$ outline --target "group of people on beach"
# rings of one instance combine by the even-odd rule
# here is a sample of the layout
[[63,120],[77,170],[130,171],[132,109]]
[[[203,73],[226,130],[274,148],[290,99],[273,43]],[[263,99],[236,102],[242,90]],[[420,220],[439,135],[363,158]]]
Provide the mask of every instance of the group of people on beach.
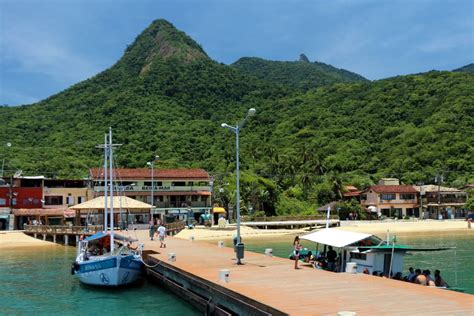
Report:
[[[397,272],[391,279],[397,280],[414,283],[425,286],[440,287],[445,287],[445,288],[449,287],[446,281],[442,278],[440,274],[440,270],[435,270],[434,279],[431,276],[431,272],[427,269],[422,271],[421,269],[415,269],[411,266],[407,275],[403,277],[401,272]],[[390,277],[382,272],[373,271],[372,276],[378,276],[388,278]],[[368,268],[365,268],[363,272],[365,274],[370,274]]]
[[155,234],[158,235],[160,243],[160,248],[166,248],[166,244],[165,240],[166,236],[166,227],[162,224],[160,219],[157,219],[156,222],[153,220],[150,221],[149,232],[149,237],[153,242]]

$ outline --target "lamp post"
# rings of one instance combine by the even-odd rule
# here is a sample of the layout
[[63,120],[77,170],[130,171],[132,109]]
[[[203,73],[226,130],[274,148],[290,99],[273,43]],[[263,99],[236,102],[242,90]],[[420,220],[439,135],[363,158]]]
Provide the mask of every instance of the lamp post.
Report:
[[242,120],[235,125],[237,126],[231,126],[225,123],[221,123],[221,127],[226,128],[230,130],[235,133],[236,137],[236,200],[237,222],[237,238],[236,242],[237,258],[237,264],[242,264],[241,259],[243,258],[244,250],[244,246],[241,242],[240,229],[240,220],[241,222],[240,213],[240,176],[239,153],[239,136],[240,130],[244,125],[247,119],[255,114],[256,110],[253,108],[249,109],[246,117]]
[[158,154],[157,156],[156,154],[154,158],[151,162],[147,162],[147,166],[151,166],[151,203],[152,207],[150,210],[150,220],[153,220],[153,215],[152,211],[154,202],[154,165],[155,163],[159,158]]
[[424,196],[423,185],[425,183],[421,182],[417,182],[417,184],[420,188],[420,204],[419,217],[420,219],[424,219],[423,204],[423,194]]
[[437,204],[438,202],[437,210],[436,219],[439,219],[440,210],[441,204],[441,200],[440,191],[441,185],[444,180],[442,175],[440,174],[442,173],[437,173],[435,180],[435,184],[436,182],[438,185],[438,193],[437,197],[438,201]]

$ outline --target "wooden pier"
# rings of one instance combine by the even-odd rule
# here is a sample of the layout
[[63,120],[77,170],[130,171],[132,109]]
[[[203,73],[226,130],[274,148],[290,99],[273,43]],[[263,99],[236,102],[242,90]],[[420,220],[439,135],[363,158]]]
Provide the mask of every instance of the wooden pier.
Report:
[[[99,225],[77,226],[45,225],[24,225],[24,233],[35,238],[39,237],[45,240],[51,241],[55,243],[62,243],[66,245],[70,245],[75,246],[79,240],[81,236],[89,236],[103,230],[103,226]],[[168,235],[175,235],[185,228],[185,223],[181,221],[165,224]],[[129,234],[117,228],[116,232],[120,234],[130,235]]]
[[[336,315],[342,311],[351,311],[361,315],[474,315],[474,295],[417,285],[410,283],[361,274],[334,273],[315,269],[308,265],[300,264],[301,269],[297,270],[293,268],[294,263],[288,259],[273,257],[245,251],[244,265],[236,265],[235,257],[233,249],[207,243],[168,237],[167,248],[159,248],[159,241],[145,241],[147,260],[151,267],[147,269],[148,275],[155,278],[162,284],[193,305],[198,309],[211,315]],[[221,270],[229,270],[229,282],[220,279]],[[169,260],[174,256],[175,260]]]
[[286,228],[290,229],[306,227],[314,228],[321,227],[325,227],[326,223],[328,223],[329,227],[334,227],[340,226],[340,221],[333,219],[328,221],[324,220],[297,220],[275,221],[256,221],[242,222],[241,225],[252,227],[268,229],[269,228]]
[[86,227],[87,226],[70,226],[48,225],[25,225],[23,232],[37,239],[39,235],[44,240],[50,240],[54,242],[61,242],[67,245],[74,245],[78,242],[81,235],[86,236],[92,235],[99,231],[103,229],[101,225],[94,226],[90,225]]

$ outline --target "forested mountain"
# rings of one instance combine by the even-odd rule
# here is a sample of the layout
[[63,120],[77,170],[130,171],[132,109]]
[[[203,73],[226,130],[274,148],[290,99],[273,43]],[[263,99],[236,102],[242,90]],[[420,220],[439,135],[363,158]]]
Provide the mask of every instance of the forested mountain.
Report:
[[335,83],[364,81],[368,80],[357,74],[343,69],[339,69],[329,65],[319,62],[310,62],[304,54],[301,54],[299,61],[271,61],[258,58],[241,58],[230,66],[234,67],[247,74],[274,84],[281,84],[286,85],[294,89],[302,90],[306,90],[319,87],[331,85]]
[[472,63],[467,65],[466,65],[460,68],[459,68],[452,71],[459,72],[465,72],[474,73],[474,63]]
[[214,176],[216,187],[228,182],[223,195],[215,197],[227,203],[232,199],[235,175],[235,139],[228,130],[220,128],[221,123],[235,124],[253,106],[258,112],[241,131],[242,205],[250,205],[269,214],[311,211],[317,205],[338,197],[345,183],[365,187],[384,175],[398,177],[409,184],[418,181],[430,183],[437,172],[442,172],[448,184],[459,185],[474,181],[474,74],[462,72],[436,72],[391,78],[372,82],[364,80],[346,83],[349,77],[336,79],[314,90],[303,84],[304,76],[298,77],[293,68],[294,77],[288,83],[251,74],[235,65],[227,66],[211,60],[200,46],[165,20],[156,20],[126,50],[123,56],[115,65],[94,77],[33,105],[14,107],[0,107],[0,139],[10,142],[12,147],[0,146],[0,156],[5,158],[5,169],[9,172],[22,168],[24,174],[66,178],[86,176],[87,168],[101,166],[101,152],[94,146],[103,141],[104,134],[112,125],[115,142],[123,144],[116,152],[117,164],[122,167],[144,167],[155,153],[162,158],[156,168],[181,167],[203,167]]

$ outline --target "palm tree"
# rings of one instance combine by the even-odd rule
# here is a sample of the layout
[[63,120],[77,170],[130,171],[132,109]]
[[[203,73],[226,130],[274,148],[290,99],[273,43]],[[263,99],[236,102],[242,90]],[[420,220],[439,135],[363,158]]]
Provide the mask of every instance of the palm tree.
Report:
[[336,174],[334,173],[330,176],[329,181],[330,179],[331,190],[337,200],[342,200],[343,198],[343,193],[345,192],[345,188],[342,182],[342,180],[339,174]]

